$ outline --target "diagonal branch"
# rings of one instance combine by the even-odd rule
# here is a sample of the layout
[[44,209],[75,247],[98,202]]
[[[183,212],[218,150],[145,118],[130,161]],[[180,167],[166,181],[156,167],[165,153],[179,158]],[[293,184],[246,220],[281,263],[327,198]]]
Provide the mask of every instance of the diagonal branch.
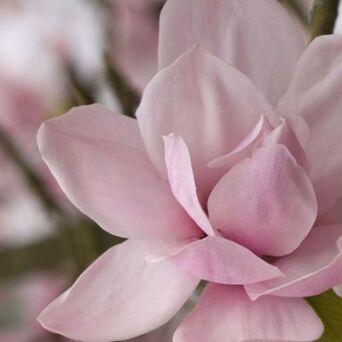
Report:
[[335,22],[338,14],[338,10],[339,0],[316,0],[313,11],[311,27],[311,34],[312,40],[318,36],[333,33]]

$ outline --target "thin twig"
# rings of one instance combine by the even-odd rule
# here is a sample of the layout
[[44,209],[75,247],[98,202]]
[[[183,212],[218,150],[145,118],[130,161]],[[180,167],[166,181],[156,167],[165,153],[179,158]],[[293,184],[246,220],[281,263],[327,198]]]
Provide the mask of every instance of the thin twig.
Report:
[[108,55],[106,55],[105,58],[106,71],[106,75],[110,85],[121,104],[122,108],[124,114],[130,117],[135,117],[135,112],[138,106],[140,101],[140,97],[136,90],[132,87],[115,66]]
[[93,94],[93,90],[88,86],[85,85],[83,81],[79,78],[78,74],[72,66],[67,66],[66,71],[67,69],[67,74],[69,77],[70,84],[72,93],[75,104],[76,105],[85,105],[92,104],[96,102],[95,98]]
[[53,196],[49,191],[47,187],[30,164],[26,159],[22,152],[16,145],[9,134],[2,128],[0,126],[0,146],[3,150],[14,163],[20,171],[33,192],[37,197],[49,213],[54,212],[58,214],[62,212],[63,210]]

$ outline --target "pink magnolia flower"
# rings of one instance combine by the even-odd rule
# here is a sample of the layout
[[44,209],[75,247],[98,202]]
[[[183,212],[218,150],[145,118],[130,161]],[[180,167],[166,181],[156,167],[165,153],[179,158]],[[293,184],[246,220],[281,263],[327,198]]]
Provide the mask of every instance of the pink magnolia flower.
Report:
[[318,38],[306,49],[301,35],[283,8],[274,0],[168,0],[161,15],[159,57],[160,71],[145,89],[136,121],[97,105],[75,108],[65,115],[45,123],[39,131],[38,141],[42,155],[62,188],[77,207],[110,233],[128,238],[125,242],[108,250],[78,278],[74,285],[45,309],[38,319],[45,328],[78,340],[91,341],[119,341],[143,334],[164,324],[179,310],[203,278],[208,283],[195,308],[179,326],[174,336],[174,342],[211,342],[255,340],[310,341],[320,338],[323,324],[302,297],[315,295],[342,283],[341,221],[336,212],[342,193],[341,168],[341,89],[342,37],[332,35]]

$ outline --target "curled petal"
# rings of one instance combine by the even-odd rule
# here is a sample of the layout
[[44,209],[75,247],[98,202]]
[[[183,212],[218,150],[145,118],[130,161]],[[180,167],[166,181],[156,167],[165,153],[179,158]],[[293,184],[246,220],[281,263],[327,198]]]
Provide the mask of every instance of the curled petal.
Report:
[[216,235],[207,216],[200,204],[196,190],[196,186],[193,174],[190,156],[186,145],[180,136],[172,134],[171,135],[164,137],[165,149],[165,158],[169,181],[173,193],[179,202],[190,216],[207,235]]
[[189,244],[182,249],[171,259],[182,269],[199,278],[216,283],[229,284],[246,284],[258,282],[262,279],[271,279],[283,276],[279,269],[269,264],[244,247],[234,242],[221,237],[208,237],[201,240],[196,241]]

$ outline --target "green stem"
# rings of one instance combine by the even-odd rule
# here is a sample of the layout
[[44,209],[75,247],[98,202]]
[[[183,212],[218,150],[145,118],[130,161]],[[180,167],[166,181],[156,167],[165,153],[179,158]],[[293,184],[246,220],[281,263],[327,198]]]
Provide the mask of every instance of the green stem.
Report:
[[312,40],[318,36],[333,33],[336,18],[338,14],[338,10],[339,0],[316,0],[313,11],[311,27],[311,32]]
[[93,95],[93,90],[88,86],[86,86],[84,82],[82,82],[74,68],[70,66],[69,66],[65,69],[67,69],[67,73],[69,77],[70,84],[74,102],[75,105],[85,105],[92,104],[96,102],[95,98]]

